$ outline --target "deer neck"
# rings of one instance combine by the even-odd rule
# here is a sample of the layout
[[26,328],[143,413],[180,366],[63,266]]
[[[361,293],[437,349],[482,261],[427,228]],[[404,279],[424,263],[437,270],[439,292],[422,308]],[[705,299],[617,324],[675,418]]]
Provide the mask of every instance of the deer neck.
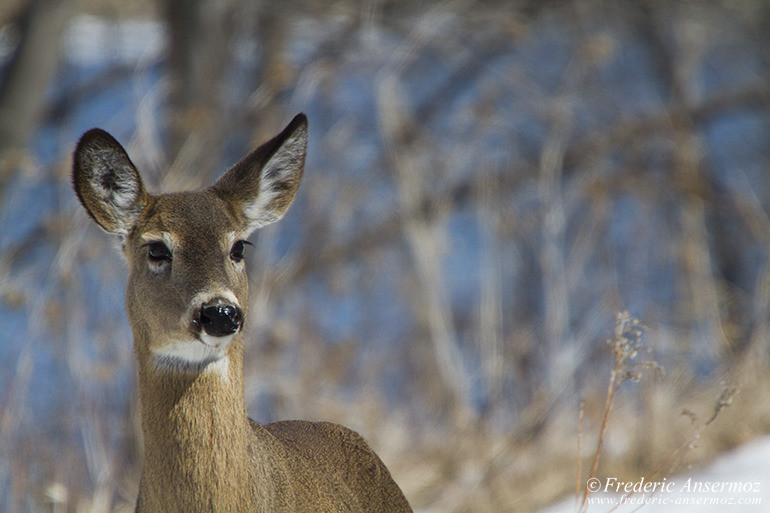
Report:
[[248,499],[253,481],[253,471],[260,453],[254,446],[245,405],[242,366],[242,342],[239,336],[231,342],[226,361],[220,360],[197,372],[183,373],[156,368],[150,359],[137,352],[139,367],[139,384],[144,442],[143,470],[139,501],[145,504],[145,510],[170,511],[198,511],[202,504],[213,506],[205,510],[230,510],[227,501]]

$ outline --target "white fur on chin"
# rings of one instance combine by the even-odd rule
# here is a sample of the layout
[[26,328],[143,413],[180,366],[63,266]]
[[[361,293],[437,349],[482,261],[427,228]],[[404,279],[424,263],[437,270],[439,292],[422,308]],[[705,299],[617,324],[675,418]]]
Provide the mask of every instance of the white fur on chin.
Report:
[[226,349],[235,334],[222,337],[213,337],[204,332],[200,336],[200,340],[196,339],[180,342],[174,341],[152,351],[154,364],[161,369],[179,372],[214,372],[226,377],[228,369],[228,359],[226,355]]

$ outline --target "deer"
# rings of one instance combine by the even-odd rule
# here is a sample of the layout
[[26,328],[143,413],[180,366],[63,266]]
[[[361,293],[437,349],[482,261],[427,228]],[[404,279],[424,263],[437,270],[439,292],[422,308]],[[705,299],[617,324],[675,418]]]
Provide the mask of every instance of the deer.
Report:
[[335,423],[294,420],[260,424],[247,417],[243,368],[243,327],[247,319],[248,285],[244,256],[250,233],[282,218],[294,200],[304,171],[309,125],[305,114],[298,114],[281,132],[233,165],[211,186],[195,191],[149,194],[137,170],[122,145],[106,131],[94,127],[82,135],[74,151],[72,181],[78,199],[92,220],[107,233],[117,236],[129,270],[125,298],[137,369],[143,451],[136,512],[229,512],[411,512],[411,507],[384,464],[359,433]]

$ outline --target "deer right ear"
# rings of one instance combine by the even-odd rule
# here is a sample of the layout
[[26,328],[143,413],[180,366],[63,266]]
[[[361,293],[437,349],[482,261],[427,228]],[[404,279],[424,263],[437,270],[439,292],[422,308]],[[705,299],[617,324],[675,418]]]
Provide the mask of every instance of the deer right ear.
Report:
[[129,233],[147,203],[147,195],[138,172],[122,146],[108,133],[100,129],[92,129],[85,133],[80,140],[75,151],[72,176],[73,186],[80,201],[90,216],[107,232],[123,236]]
[[230,203],[245,223],[246,233],[281,219],[288,209],[294,198],[303,174],[308,135],[308,123],[305,114],[298,114],[284,129],[281,133],[252,152],[228,170],[212,187],[215,193]]

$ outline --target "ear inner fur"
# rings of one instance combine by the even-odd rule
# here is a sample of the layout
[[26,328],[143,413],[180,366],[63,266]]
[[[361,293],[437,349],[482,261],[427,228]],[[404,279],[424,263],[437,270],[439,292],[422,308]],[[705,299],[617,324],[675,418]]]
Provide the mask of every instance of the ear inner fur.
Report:
[[212,187],[215,193],[230,203],[234,205],[235,214],[246,221],[251,231],[276,221],[282,217],[292,203],[303,173],[308,131],[305,114],[298,114],[281,133],[248,155],[228,170]]
[[81,203],[94,221],[106,231],[125,236],[141,213],[147,202],[147,196],[140,176],[123,147],[108,133],[100,129],[91,129],[81,137],[74,154],[73,175],[73,186]]

